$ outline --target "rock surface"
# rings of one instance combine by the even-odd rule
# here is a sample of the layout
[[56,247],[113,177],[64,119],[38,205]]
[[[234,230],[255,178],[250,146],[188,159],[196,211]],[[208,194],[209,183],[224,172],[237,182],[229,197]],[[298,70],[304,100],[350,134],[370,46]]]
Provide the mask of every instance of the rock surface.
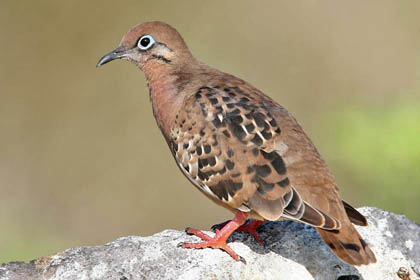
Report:
[[194,250],[177,248],[177,244],[184,241],[195,241],[199,239],[174,230],[166,230],[149,237],[129,236],[101,246],[73,248],[57,254],[37,259],[28,263],[20,262],[12,262],[0,266],[0,279],[116,279],[120,280],[137,279],[297,279],[345,280],[356,279],[404,279],[404,273],[409,275],[410,280],[420,279],[420,226],[401,215],[370,207],[358,209],[369,218],[369,227],[358,227],[359,232],[368,243],[377,256],[378,262],[369,266],[353,267],[346,264],[335,257],[312,227],[289,221],[263,223],[259,230],[266,246],[259,246],[252,237],[245,233],[234,233],[230,239],[232,248],[246,260],[247,264],[236,262],[224,252],[212,249]]

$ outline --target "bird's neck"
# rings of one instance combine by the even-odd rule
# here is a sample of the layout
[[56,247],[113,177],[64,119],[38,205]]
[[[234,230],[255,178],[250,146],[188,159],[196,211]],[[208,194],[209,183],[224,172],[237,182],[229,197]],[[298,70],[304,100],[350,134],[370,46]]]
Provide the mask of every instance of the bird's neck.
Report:
[[179,87],[179,76],[177,72],[165,65],[158,63],[154,65],[148,65],[142,70],[145,72],[151,100],[154,115],[158,125],[167,141],[170,139],[170,134],[172,123],[176,115],[181,108],[185,95],[185,91]]

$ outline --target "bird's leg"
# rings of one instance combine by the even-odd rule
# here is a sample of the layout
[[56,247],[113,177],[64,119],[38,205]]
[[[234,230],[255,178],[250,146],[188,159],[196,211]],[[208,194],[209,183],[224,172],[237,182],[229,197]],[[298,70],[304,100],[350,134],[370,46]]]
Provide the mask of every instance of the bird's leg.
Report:
[[248,213],[244,212],[238,211],[235,215],[234,219],[226,223],[221,229],[217,229],[214,237],[210,237],[199,230],[191,228],[187,228],[186,231],[188,234],[192,234],[197,236],[204,240],[203,242],[195,243],[182,243],[179,245],[183,248],[208,248],[208,247],[221,249],[228,253],[231,257],[237,261],[241,261],[245,263],[245,260],[237,255],[227,244],[226,241],[231,234],[242,225],[245,223]]
[[[258,232],[256,231],[257,229],[264,221],[253,219],[248,219],[245,223],[236,229],[236,231],[241,231],[250,233],[255,238],[258,243],[263,247],[264,243]],[[213,230],[216,230],[221,228],[226,225],[229,221],[227,221],[222,223],[214,225],[210,228]]]

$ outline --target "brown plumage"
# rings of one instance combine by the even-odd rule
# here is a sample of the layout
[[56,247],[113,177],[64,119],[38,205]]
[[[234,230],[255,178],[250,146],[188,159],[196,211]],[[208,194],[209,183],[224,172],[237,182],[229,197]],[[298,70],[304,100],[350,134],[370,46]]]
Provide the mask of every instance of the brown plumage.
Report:
[[212,68],[196,60],[191,54],[183,39],[175,29],[163,22],[148,22],[133,27],[124,37],[119,48],[106,55],[98,62],[98,66],[118,58],[129,60],[138,66],[146,75],[155,118],[181,171],[199,190],[216,203],[236,213],[235,219],[228,223],[212,238],[195,229],[188,229],[189,233],[197,235],[203,239],[202,243],[182,244],[187,248],[215,247],[225,250],[236,260],[240,259],[226,243],[227,237],[235,230],[243,228],[247,217],[259,220],[269,220],[290,219],[314,226],[332,251],[343,260],[354,265],[368,264],[376,261],[374,254],[360,236],[352,224],[367,225],[366,219],[355,209],[341,200],[335,180],[322,158],[301,127],[288,111],[265,94],[239,78]]

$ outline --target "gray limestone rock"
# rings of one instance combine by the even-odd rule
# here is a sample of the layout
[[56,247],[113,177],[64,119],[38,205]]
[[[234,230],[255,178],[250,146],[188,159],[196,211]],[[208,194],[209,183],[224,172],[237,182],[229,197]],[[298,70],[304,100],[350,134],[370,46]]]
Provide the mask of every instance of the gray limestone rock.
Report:
[[115,279],[119,280],[138,279],[285,279],[292,280],[319,279],[324,280],[369,279],[404,279],[405,275],[411,280],[420,279],[420,226],[401,215],[370,207],[358,209],[369,219],[369,227],[358,227],[359,232],[368,243],[376,255],[378,262],[367,266],[353,267],[339,260],[335,256],[322,241],[317,233],[312,227],[291,221],[267,222],[260,227],[259,231],[266,246],[259,246],[252,237],[245,233],[235,233],[230,237],[231,247],[240,255],[246,259],[247,264],[235,261],[225,253],[219,250],[208,249],[196,250],[178,248],[177,244],[184,241],[197,241],[197,238],[175,230],[167,230],[148,237],[129,236],[101,246],[73,248],[47,257],[42,257],[28,263],[20,262],[12,262],[0,266],[0,279]]

